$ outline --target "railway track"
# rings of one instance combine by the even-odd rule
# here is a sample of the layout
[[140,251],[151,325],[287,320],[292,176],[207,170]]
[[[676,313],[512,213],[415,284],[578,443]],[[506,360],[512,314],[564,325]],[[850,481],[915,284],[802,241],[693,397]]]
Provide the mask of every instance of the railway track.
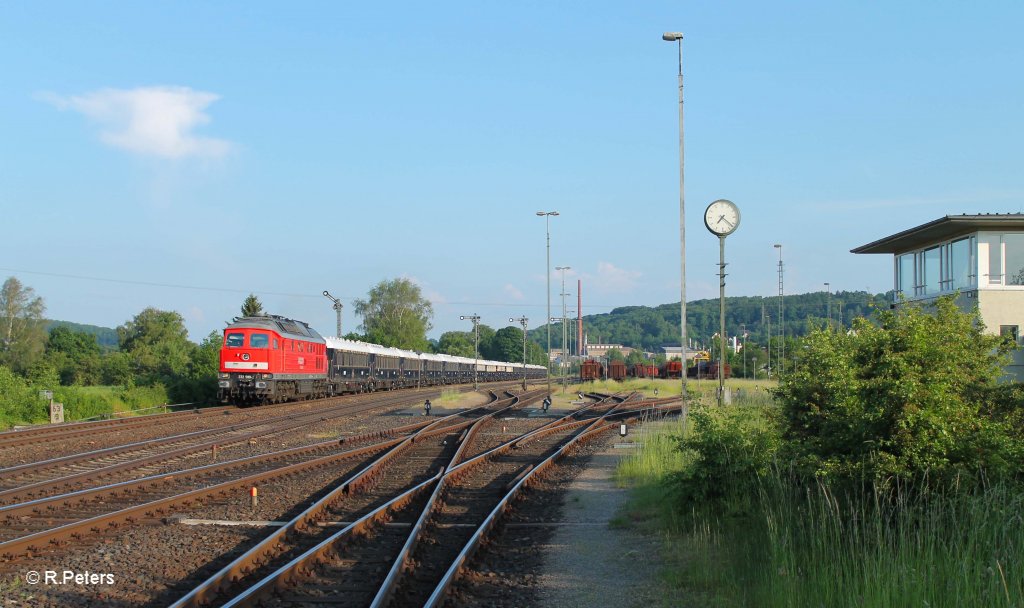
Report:
[[53,425],[44,425],[30,428],[0,432],[0,449],[16,448],[20,446],[94,435],[99,432],[128,430],[172,421],[189,420],[220,415],[225,411],[236,410],[234,406],[206,408],[192,408],[181,411],[85,422],[75,422]]
[[[440,473],[430,474],[430,467],[420,470],[418,478],[409,478],[392,469],[395,478],[386,478],[363,496],[358,505],[348,504],[347,512],[356,514],[344,529],[332,535],[313,525],[320,517],[344,518],[345,513],[319,503],[240,557],[174,604],[175,608],[216,604],[222,595],[233,593],[236,579],[259,581],[226,602],[224,606],[261,605],[309,605],[328,602],[344,606],[378,605],[382,598],[392,597],[411,548],[417,544],[415,532],[452,518],[466,518],[466,504],[487,505],[491,496],[481,496],[481,490],[471,484],[458,501],[451,497],[450,487],[460,487],[461,474],[452,476],[456,470],[475,470],[473,463],[493,463],[502,473],[484,472],[475,482],[488,479],[483,487],[501,487],[505,478],[514,478],[534,455],[552,447],[548,444],[591,423],[533,419],[540,428],[520,435],[517,440],[526,442],[513,453],[514,440],[496,442],[486,434],[486,428],[507,424],[507,420],[495,420],[493,415],[483,417],[457,438],[449,433],[452,427],[421,431],[421,437],[444,435],[442,442],[421,440],[415,443],[434,445],[428,464],[436,466],[446,459],[444,483]],[[464,522],[448,527],[456,534],[472,534]],[[403,589],[400,605],[407,605],[409,591]],[[446,501],[437,499],[445,483]],[[441,546],[437,542],[425,541],[433,547]],[[537,434],[543,428],[551,429],[548,433]],[[379,505],[367,512],[367,505]],[[349,495],[357,486],[349,485]],[[539,399],[543,393],[538,391],[534,398]]]
[[[165,517],[176,509],[204,500],[214,500],[238,489],[245,489],[280,476],[335,464],[341,461],[382,451],[402,440],[386,438],[415,431],[425,426],[443,427],[461,414],[454,414],[445,419],[420,422],[405,426],[273,453],[146,478],[0,507],[0,520],[5,524],[0,533],[0,559],[10,561],[98,533],[141,520]],[[470,411],[486,409],[485,405]]]
[[352,415],[383,408],[411,405],[410,394],[366,397],[356,402],[348,401],[323,410],[309,412],[299,415],[291,414],[177,436],[160,438],[137,443],[0,469],[0,505],[8,505],[75,491],[87,487],[111,483],[128,475],[140,477],[152,474],[160,467],[171,461],[206,452],[213,453],[214,447],[221,448],[234,444],[245,443],[263,437],[302,428],[310,423]]
[[[0,560],[32,563],[58,558],[88,564],[89,547],[100,540],[108,547],[122,537],[138,539],[159,536],[174,544],[176,538],[206,539],[173,549],[177,556],[190,547],[192,567],[157,587],[135,588],[140,578],[103,596],[123,604],[167,605],[181,597],[176,606],[225,605],[308,605],[340,595],[363,598],[344,605],[423,605],[439,590],[454,565],[464,561],[481,529],[508,496],[508,489],[519,485],[543,462],[589,428],[616,429],[606,419],[661,411],[651,400],[629,405],[635,398],[617,397],[557,419],[520,411],[531,397],[538,400],[544,393],[538,390],[521,400],[501,399],[471,411],[394,428],[388,437],[373,433],[241,459],[231,465],[220,463],[140,480],[142,489],[130,490],[123,483],[0,508],[0,539],[6,539],[6,529],[21,524],[20,537],[0,542]],[[284,486],[314,487],[311,506],[295,508],[281,527],[264,528],[267,532],[232,536],[252,538],[242,558],[228,543],[232,535],[201,533],[200,526],[173,523],[181,517],[204,517],[219,510],[233,520],[246,511],[216,505],[237,505],[249,487],[273,481]],[[282,498],[305,506],[306,489]],[[412,553],[445,546],[446,554]],[[155,531],[147,534],[124,533],[135,528]],[[156,548],[145,543],[134,550],[151,551]],[[78,521],[58,521],[65,514]],[[198,570],[200,578],[186,576]],[[416,568],[429,561],[431,568]],[[138,527],[149,522],[163,525]]]
[[[349,403],[377,399],[391,392],[340,396],[318,400],[286,403],[247,408],[228,406],[110,420],[49,425],[14,431],[0,432],[0,471],[7,468],[39,462],[52,458],[121,447],[125,444],[223,427],[292,414],[301,414],[345,402]],[[411,396],[437,393],[441,388],[426,387],[400,391]],[[512,384],[504,382],[483,386],[499,390]],[[467,385],[456,387],[463,392],[473,390]]]

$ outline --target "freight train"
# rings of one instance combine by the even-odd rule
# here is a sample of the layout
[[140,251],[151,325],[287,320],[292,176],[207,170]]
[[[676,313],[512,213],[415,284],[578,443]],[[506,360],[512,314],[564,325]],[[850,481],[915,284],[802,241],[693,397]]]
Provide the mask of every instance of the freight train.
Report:
[[[475,378],[484,382],[523,379],[524,365],[520,363],[498,362],[405,350],[338,338],[322,337],[306,323],[275,315],[236,318],[224,331],[218,378],[218,398],[225,403],[248,404],[275,403],[359,392],[473,382]],[[525,365],[525,375],[529,379],[545,377],[545,367],[537,365]]]

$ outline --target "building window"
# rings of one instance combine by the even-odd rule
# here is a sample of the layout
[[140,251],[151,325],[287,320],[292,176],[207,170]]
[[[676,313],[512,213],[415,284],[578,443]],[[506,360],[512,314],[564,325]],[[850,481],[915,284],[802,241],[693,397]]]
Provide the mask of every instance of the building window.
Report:
[[1005,269],[1005,284],[1010,285],[1024,285],[1024,234],[1005,234],[1002,238],[1004,247]]
[[1002,284],[1002,244],[1000,240],[993,239],[994,242],[989,242],[989,284]]
[[940,281],[941,273],[941,256],[939,247],[935,247],[924,251],[924,294],[935,294],[941,291]]
[[914,295],[914,254],[905,254],[898,257],[898,271],[899,275],[898,282],[898,292],[906,297],[910,297]]
[[954,290],[973,286],[976,273],[973,266],[974,236],[952,242],[949,248],[950,252],[950,279]]
[[1004,339],[1005,341],[1009,342],[1018,343],[1018,325],[1000,325],[1000,334]]

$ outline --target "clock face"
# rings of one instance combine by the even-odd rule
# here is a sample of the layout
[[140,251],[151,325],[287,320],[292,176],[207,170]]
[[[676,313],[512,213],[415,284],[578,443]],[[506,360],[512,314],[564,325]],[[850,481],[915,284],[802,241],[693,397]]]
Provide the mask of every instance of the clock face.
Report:
[[732,233],[738,227],[740,220],[740,214],[738,208],[730,201],[724,199],[720,199],[713,202],[709,205],[705,213],[705,224],[709,231],[719,236],[724,236]]

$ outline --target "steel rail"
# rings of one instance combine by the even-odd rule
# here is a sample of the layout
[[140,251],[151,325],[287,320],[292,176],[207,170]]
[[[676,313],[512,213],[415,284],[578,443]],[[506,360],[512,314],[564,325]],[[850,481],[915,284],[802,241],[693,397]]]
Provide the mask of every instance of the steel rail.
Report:
[[199,500],[224,496],[233,491],[250,487],[254,484],[304,470],[311,469],[386,449],[405,440],[401,437],[387,441],[266,471],[126,508],[48,530],[0,543],[0,557],[8,562],[27,554],[36,554],[49,547],[71,539],[79,539],[91,533],[99,534],[108,529],[115,529],[125,523],[133,523],[141,519],[160,517],[182,506],[186,507]]
[[128,430],[134,427],[166,422],[175,422],[193,417],[205,417],[236,408],[224,407],[192,409],[164,413],[91,421],[73,422],[0,432],[0,450],[41,441],[51,441],[76,437],[102,431]]
[[[385,466],[394,460],[415,442],[437,434],[446,434],[467,426],[478,428],[484,421],[516,406],[519,402],[519,397],[507,393],[509,397],[469,411],[483,410],[484,414],[478,419],[446,426],[445,423],[470,412],[453,414],[426,425],[415,434],[396,445],[374,462],[334,488],[330,492],[287,523],[255,545],[173,604],[171,608],[200,607],[230,587],[232,583],[275,557],[274,548],[291,533],[309,528],[342,494],[361,490],[379,476]],[[316,551],[332,544],[332,539],[336,540],[345,537],[353,531],[353,527],[349,526],[316,546],[237,596],[226,605],[235,605],[248,601],[261,591],[270,580],[286,577],[291,568],[298,567],[315,557]],[[468,442],[471,435],[464,433],[460,440],[460,446],[453,457],[453,461]],[[438,479],[437,475],[429,481]]]
[[[361,413],[366,411],[400,404],[406,402],[406,396],[385,398],[385,404],[378,401],[374,403],[344,404],[331,409],[294,416],[277,417],[269,421],[259,421],[228,431],[217,429],[222,432],[231,432],[284,421],[289,423],[231,438],[227,441],[221,439],[200,444],[191,444],[178,449],[120,463],[113,464],[65,476],[23,485],[0,491],[0,501],[9,502],[19,502],[33,498],[39,493],[56,490],[96,478],[108,477],[126,470],[143,468],[161,462],[169,461],[212,450],[215,445],[222,447],[233,445],[251,440],[257,437],[289,431],[308,424],[310,418],[334,417],[333,413],[341,416]],[[100,456],[125,453],[133,450],[122,450],[123,446],[100,451]],[[72,464],[82,460],[70,460],[62,464]],[[157,440],[150,446],[159,447],[161,443]],[[31,465],[23,465],[22,469],[31,468]]]
[[298,584],[291,576],[314,561],[320,559],[338,543],[349,538],[354,534],[363,530],[372,523],[384,517],[391,511],[406,505],[418,494],[433,484],[437,484],[444,471],[440,471],[433,477],[424,481],[363,516],[340,531],[325,539],[290,562],[283,566],[223,605],[222,608],[232,608],[238,606],[254,605],[260,595],[278,584]]
[[[233,582],[274,557],[273,549],[287,536],[297,530],[301,531],[309,527],[330,508],[342,494],[360,491],[380,476],[384,468],[396,459],[415,442],[434,435],[450,433],[466,426],[475,426],[488,418],[496,416],[518,404],[520,398],[507,392],[508,399],[501,399],[492,391],[493,401],[466,411],[444,417],[429,423],[418,423],[422,426],[417,433],[394,446],[379,459],[336,486],[324,496],[280,528],[262,539],[253,547],[214,574],[172,605],[173,608],[202,606],[230,587]],[[444,425],[477,410],[485,411],[481,419],[448,426]],[[249,597],[250,592],[238,597]]]
[[546,470],[556,460],[562,458],[570,448],[578,447],[580,443],[614,427],[610,424],[601,424],[600,418],[590,422],[592,427],[572,437],[554,453],[538,464],[533,466],[515,482],[513,486],[491,511],[452,563],[424,605],[424,608],[433,608],[439,605],[465,563],[469,559],[474,555],[484,537],[491,531],[501,515],[505,513],[512,499],[542,471]]
[[365,433],[336,440],[332,440],[228,461],[200,466],[171,473],[164,473],[107,485],[0,507],[0,523],[25,516],[46,516],[51,513],[55,514],[58,509],[102,499],[109,500],[115,497],[124,496],[162,482],[190,480],[218,474],[238,468],[262,464],[293,457],[343,447],[348,444],[377,439],[382,439],[415,431],[431,423],[426,421],[409,425]]
[[[409,536],[404,547],[393,563],[388,575],[371,604],[371,608],[382,608],[390,602],[398,588],[401,573],[405,570],[408,561],[420,539],[419,536],[426,523],[438,510],[442,493],[469,469],[513,448],[517,441],[527,436],[535,435],[537,431],[532,431],[522,436],[506,442],[497,448],[487,451],[461,463],[455,464],[456,456],[452,460],[452,464],[447,467],[442,478],[428,501]],[[565,431],[569,427],[594,424],[594,421],[579,421],[555,426],[545,425],[549,433]]]

